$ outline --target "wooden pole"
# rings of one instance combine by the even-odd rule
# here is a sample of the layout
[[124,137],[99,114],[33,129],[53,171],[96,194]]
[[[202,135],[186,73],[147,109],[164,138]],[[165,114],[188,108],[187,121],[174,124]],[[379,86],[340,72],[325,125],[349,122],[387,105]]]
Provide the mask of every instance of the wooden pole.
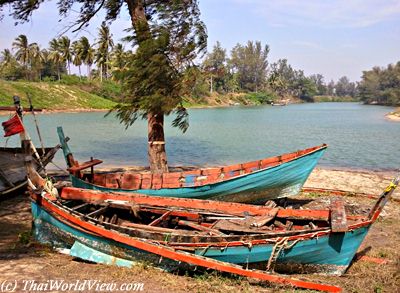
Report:
[[34,120],[36,128],[41,145],[42,151],[42,156],[46,155],[45,154],[45,150],[43,142],[41,135],[40,128],[39,130],[38,122],[36,118],[35,112],[33,111],[33,107],[30,95],[29,93],[26,93],[29,101],[30,107],[32,111],[32,113]]

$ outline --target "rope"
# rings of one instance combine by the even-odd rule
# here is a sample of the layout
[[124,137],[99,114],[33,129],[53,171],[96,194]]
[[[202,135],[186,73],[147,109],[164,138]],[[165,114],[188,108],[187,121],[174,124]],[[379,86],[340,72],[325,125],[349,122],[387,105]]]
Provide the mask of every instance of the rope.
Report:
[[279,256],[282,251],[283,250],[287,250],[293,248],[300,240],[301,239],[296,239],[296,240],[289,244],[288,243],[288,237],[285,237],[280,240],[277,241],[273,248],[269,259],[267,265],[266,270],[268,271],[273,270],[273,266],[274,267]]

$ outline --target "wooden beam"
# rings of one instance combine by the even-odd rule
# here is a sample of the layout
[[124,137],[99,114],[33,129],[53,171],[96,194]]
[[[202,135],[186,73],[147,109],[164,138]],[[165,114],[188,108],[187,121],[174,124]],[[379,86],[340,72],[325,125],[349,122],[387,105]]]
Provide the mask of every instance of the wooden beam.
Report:
[[332,198],[331,199],[330,214],[331,222],[331,226],[332,232],[344,232],[348,231],[347,216],[346,218],[345,206],[342,198],[336,197]]
[[197,230],[210,233],[211,235],[222,236],[229,236],[216,229],[209,228],[192,222],[183,220],[179,220],[178,223],[178,225],[190,227]]
[[102,160],[94,159],[93,160],[85,162],[79,165],[68,168],[68,171],[72,173],[76,173],[88,168],[89,168],[102,163],[103,162]]

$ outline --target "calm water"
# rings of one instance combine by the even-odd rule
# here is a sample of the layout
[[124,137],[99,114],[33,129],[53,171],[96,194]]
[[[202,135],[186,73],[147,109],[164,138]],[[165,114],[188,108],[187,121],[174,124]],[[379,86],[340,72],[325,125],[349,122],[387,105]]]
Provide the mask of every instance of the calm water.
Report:
[[[171,118],[166,120],[167,153],[170,165],[216,165],[253,160],[326,143],[330,146],[320,162],[320,166],[372,169],[377,170],[400,169],[400,123],[385,120],[384,114],[392,110],[390,107],[366,106],[354,103],[321,103],[292,105],[285,107],[239,107],[190,110],[190,128],[184,135],[177,129],[170,127]],[[139,121],[127,130],[113,117],[104,118],[104,113],[59,113],[37,115],[45,142],[49,145],[55,145],[58,141],[56,126],[63,125],[65,133],[71,138],[69,144],[78,161],[86,161],[91,156],[105,160],[105,165],[147,165],[147,130],[145,121]],[[36,134],[31,119],[31,115],[27,115],[26,120],[33,138],[37,144]],[[9,140],[8,145],[17,145],[18,137]],[[62,156],[58,154],[56,164],[63,164]],[[1,146],[6,142],[2,138]],[[3,115],[0,120],[6,120]]]

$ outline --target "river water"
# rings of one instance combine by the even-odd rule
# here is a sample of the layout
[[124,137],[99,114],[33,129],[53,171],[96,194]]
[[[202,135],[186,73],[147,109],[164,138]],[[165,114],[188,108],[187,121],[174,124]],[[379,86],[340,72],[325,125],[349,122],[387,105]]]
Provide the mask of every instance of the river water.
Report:
[[[209,166],[243,162],[281,154],[325,143],[330,146],[318,165],[325,167],[380,170],[392,170],[400,168],[400,123],[386,120],[384,115],[394,108],[378,106],[367,106],[356,103],[317,103],[313,104],[297,104],[280,107],[265,106],[194,109],[190,109],[190,127],[185,134],[170,126],[173,117],[166,119],[166,140],[169,165],[186,165]],[[58,141],[56,126],[63,126],[65,134],[70,137],[70,147],[78,161],[86,161],[91,156],[104,160],[105,166],[118,165],[147,165],[147,130],[146,121],[138,121],[126,130],[112,114],[104,119],[104,113],[98,112],[89,113],[54,113],[37,115],[44,140],[47,145],[55,145]],[[31,115],[26,115],[25,122],[37,146],[39,145]],[[6,145],[18,145],[18,137],[12,137]],[[55,160],[56,164],[64,166],[62,157],[59,153]],[[7,116],[1,116],[0,121],[6,120]],[[1,139],[1,146],[5,145],[5,139]]]

